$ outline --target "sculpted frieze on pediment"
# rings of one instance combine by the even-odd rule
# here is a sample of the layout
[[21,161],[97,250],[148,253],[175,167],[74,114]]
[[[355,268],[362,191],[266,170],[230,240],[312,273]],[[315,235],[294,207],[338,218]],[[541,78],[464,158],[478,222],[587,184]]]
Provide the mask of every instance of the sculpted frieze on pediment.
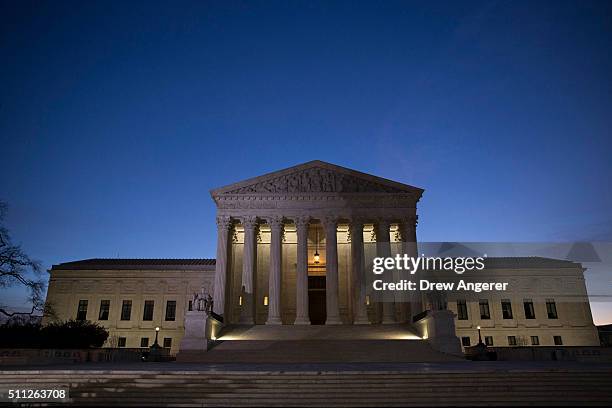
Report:
[[228,194],[269,193],[297,193],[320,192],[342,192],[346,193],[367,192],[400,193],[401,189],[373,181],[347,174],[344,174],[327,169],[314,167],[302,170],[292,173],[268,179],[255,183],[237,188],[226,192]]
[[276,203],[273,201],[246,200],[245,200],[221,200],[219,203],[219,208],[228,209],[273,209],[277,207]]

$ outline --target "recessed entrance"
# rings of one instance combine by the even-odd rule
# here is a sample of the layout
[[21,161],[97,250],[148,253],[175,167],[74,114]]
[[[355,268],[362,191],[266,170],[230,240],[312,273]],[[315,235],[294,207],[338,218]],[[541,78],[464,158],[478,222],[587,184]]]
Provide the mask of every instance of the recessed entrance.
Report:
[[325,324],[326,316],[326,280],[325,276],[308,276],[309,316],[312,325],[321,325]]

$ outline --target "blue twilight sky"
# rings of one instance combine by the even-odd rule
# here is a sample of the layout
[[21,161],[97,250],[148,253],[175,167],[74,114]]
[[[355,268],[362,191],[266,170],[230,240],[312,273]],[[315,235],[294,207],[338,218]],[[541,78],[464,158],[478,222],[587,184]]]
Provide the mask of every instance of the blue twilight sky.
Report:
[[[46,267],[54,263],[89,257],[215,257],[214,207],[208,189],[317,158],[425,188],[420,205],[419,239],[426,241],[533,241],[612,240],[612,3],[603,1],[413,2],[311,1],[81,2],[0,0],[0,198],[11,205],[7,223],[15,240]],[[1,303],[17,306],[23,303],[20,291],[0,291]],[[600,322],[612,322],[612,311],[599,305],[595,311]]]

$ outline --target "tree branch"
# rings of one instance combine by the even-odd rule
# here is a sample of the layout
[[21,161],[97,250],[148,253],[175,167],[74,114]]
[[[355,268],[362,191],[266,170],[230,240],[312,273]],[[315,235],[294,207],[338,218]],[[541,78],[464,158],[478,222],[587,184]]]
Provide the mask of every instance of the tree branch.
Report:
[[34,306],[32,306],[32,310],[29,312],[9,312],[4,309],[5,308],[0,308],[0,313],[8,317],[11,317],[19,315],[32,315],[36,309],[36,307]]

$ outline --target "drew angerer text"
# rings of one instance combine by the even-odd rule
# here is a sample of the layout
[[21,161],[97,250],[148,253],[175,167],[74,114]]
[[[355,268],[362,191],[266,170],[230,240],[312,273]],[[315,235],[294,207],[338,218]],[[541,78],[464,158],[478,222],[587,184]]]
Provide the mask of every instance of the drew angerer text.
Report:
[[379,291],[412,291],[416,290],[427,291],[431,290],[442,291],[471,291],[479,293],[485,291],[507,291],[508,282],[466,282],[462,279],[457,282],[433,282],[423,279],[416,281],[403,279],[397,282],[385,282],[382,280],[374,280],[372,285],[374,290]]

